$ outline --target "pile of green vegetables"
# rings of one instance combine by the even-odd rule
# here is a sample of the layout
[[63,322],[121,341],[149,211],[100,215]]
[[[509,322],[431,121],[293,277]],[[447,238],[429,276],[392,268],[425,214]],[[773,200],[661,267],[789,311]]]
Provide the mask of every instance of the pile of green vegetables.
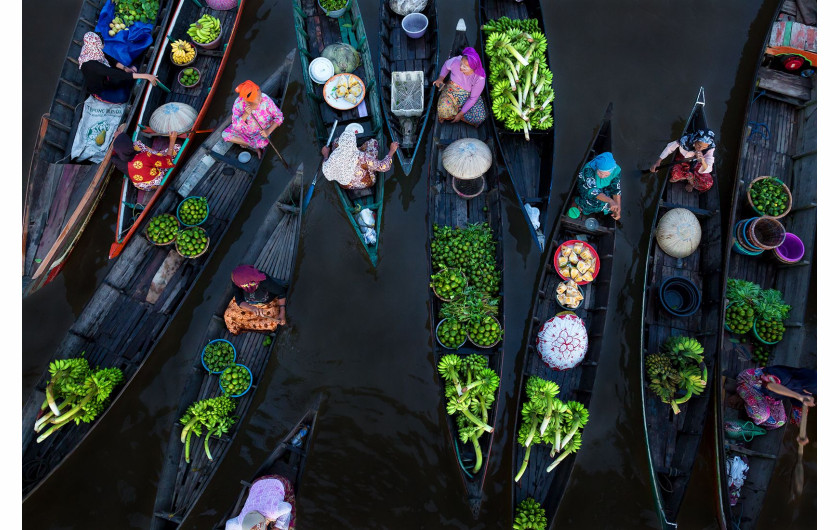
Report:
[[178,214],[182,222],[187,225],[196,225],[200,224],[205,220],[209,213],[207,200],[206,197],[190,197],[182,202],[178,210]]
[[537,19],[512,19],[502,17],[490,21],[481,28],[487,33],[485,52],[489,58],[489,76],[493,115],[498,121],[503,123],[507,129],[514,131],[524,131],[525,137],[529,141],[529,131],[553,128],[552,103],[555,96],[552,87],[552,73],[549,69],[545,54],[547,39],[540,30]]
[[328,12],[331,11],[336,11],[344,8],[347,4],[349,0],[318,0],[321,7]]
[[457,349],[464,343],[467,337],[467,327],[456,320],[448,319],[443,319],[440,323],[437,329],[437,338],[444,347],[452,349]]
[[78,424],[91,422],[103,411],[114,388],[124,380],[123,372],[119,368],[91,369],[87,360],[83,358],[56,359],[49,364],[50,380],[46,388],[46,398],[41,407],[41,414],[35,423],[34,430],[39,433],[49,426],[49,428],[36,439],[39,444],[65,425],[72,421]]
[[522,417],[517,439],[518,443],[526,449],[522,464],[514,480],[518,482],[524,474],[528,465],[532,448],[540,443],[550,447],[550,457],[558,456],[545,470],[549,473],[571,454],[578,451],[582,442],[582,429],[589,420],[588,410],[581,403],[574,401],[565,402],[556,397],[560,390],[557,384],[532,375],[527,381],[525,391],[529,401],[524,403],[521,411]]
[[162,245],[170,243],[175,240],[178,232],[179,226],[178,220],[172,214],[163,214],[153,218],[147,227],[146,232],[148,237],[151,242],[157,245]]
[[176,248],[179,253],[184,256],[190,258],[196,257],[203,253],[206,249],[209,241],[205,231],[199,227],[193,227],[179,232],[176,241]]
[[180,419],[180,423],[184,425],[180,435],[181,442],[185,444],[185,462],[190,463],[190,443],[192,435],[200,436],[206,432],[204,442],[204,448],[208,459],[213,460],[212,455],[209,449],[209,439],[212,434],[219,437],[226,433],[237,421],[238,417],[232,415],[235,409],[235,401],[225,396],[221,396],[198,401],[191,405]]
[[[194,85],[199,81],[200,75],[199,71],[194,68],[185,68],[181,73],[179,80],[180,80],[180,83],[186,87],[190,87]],[[198,224],[196,223],[187,223],[190,224]],[[205,207],[206,205],[206,199],[205,201]],[[203,216],[199,221],[203,219]]]
[[704,390],[708,379],[707,369],[703,363],[703,356],[704,348],[696,339],[682,336],[672,336],[667,339],[657,353],[646,355],[645,364],[649,388],[661,399],[663,403],[670,404],[675,415],[680,412],[679,405],[688,401],[692,396],[701,394]]
[[447,301],[453,300],[457,295],[463,292],[467,285],[467,280],[465,275],[458,269],[449,269],[445,268],[431,276],[431,286],[438,297]]
[[516,508],[513,530],[545,530],[547,527],[547,520],[545,510],[534,498],[528,497],[521,502]]
[[220,341],[208,343],[203,352],[203,360],[205,365],[210,372],[217,373],[222,371],[233,363],[235,358],[235,352],[233,347],[230,343],[220,340]]
[[784,330],[783,322],[787,317],[792,306],[786,304],[780,291],[773,289],[763,289],[755,283],[744,280],[731,278],[727,280],[726,298],[730,301],[726,311],[725,322],[730,331],[735,334],[742,334],[748,332],[755,324],[756,335],[767,342],[778,342],[783,338]]
[[769,360],[771,356],[771,349],[769,346],[761,344],[757,344],[753,346],[751,357],[754,362],[760,366],[767,366]]
[[114,0],[115,8],[115,18],[119,18],[126,27],[132,26],[134,22],[151,23],[155,22],[159,8],[159,0]]
[[476,287],[492,296],[498,296],[501,279],[501,273],[496,268],[496,243],[488,223],[466,225],[462,228],[434,225],[431,246],[431,253],[433,269],[438,270],[446,268],[453,269],[460,269],[466,276],[469,284]]
[[494,428],[488,425],[490,408],[495,400],[499,382],[499,375],[489,367],[487,357],[476,354],[461,356],[450,354],[442,357],[438,365],[439,373],[445,381],[445,396],[447,400],[446,410],[449,415],[453,415],[459,431],[459,439],[464,445],[471,441],[475,452],[476,460],[471,472],[476,473],[481,469],[483,458],[478,439],[486,432],[493,432]]
[[225,369],[220,376],[220,384],[225,395],[234,396],[238,396],[247,391],[251,384],[251,375],[244,365],[235,364]]
[[490,347],[500,340],[502,335],[502,331],[501,327],[496,319],[490,316],[483,316],[483,317],[471,319],[468,330],[468,335],[470,339],[475,345],[483,347]]
[[779,216],[783,214],[787,208],[789,203],[789,196],[784,186],[776,178],[765,178],[756,182],[750,187],[749,196],[756,211],[761,214],[771,216]]
[[[442,304],[439,313],[439,317],[444,319],[448,329],[464,330],[464,334],[469,332],[469,339],[478,346],[489,347],[501,339],[502,329],[495,317],[498,313],[499,298],[491,297],[485,292],[480,290],[474,286],[468,286],[453,300]],[[458,323],[459,327],[455,329],[453,323]],[[457,334],[454,338],[458,338],[461,334]]]

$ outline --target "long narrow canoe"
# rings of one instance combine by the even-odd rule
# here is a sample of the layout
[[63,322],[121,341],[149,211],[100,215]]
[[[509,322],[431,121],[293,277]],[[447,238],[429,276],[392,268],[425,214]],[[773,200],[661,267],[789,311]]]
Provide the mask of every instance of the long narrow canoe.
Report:
[[[770,364],[816,369],[816,324],[807,323],[813,299],[809,299],[817,241],[817,105],[814,78],[806,78],[763,66],[757,66],[755,92],[751,94],[742,136],[724,256],[724,270],[727,278],[748,280],[766,289],[778,289],[791,307],[782,341],[771,348]],[[756,367],[747,345],[733,342],[741,337],[726,332],[721,326],[718,383],[712,390],[715,396],[716,447],[721,527],[745,530],[756,529],[776,468],[776,459],[782,452],[786,431],[798,431],[798,426],[790,424],[771,430],[747,443],[733,442],[723,436],[724,421],[735,418],[748,419],[742,407],[736,410],[726,406],[727,398],[735,394],[735,379],[741,371]],[[790,213],[779,220],[787,230],[800,238],[806,250],[803,259],[794,265],[783,265],[770,255],[746,256],[734,251],[733,231],[738,221],[756,216],[747,203],[746,195],[750,182],[760,176],[773,176],[783,181],[792,191],[793,201]],[[794,32],[816,30],[806,24],[805,13],[799,11],[800,3],[780,2],[778,19],[769,32],[766,53],[786,35],[782,28],[794,25]],[[750,467],[736,506],[730,506],[725,461],[734,456],[747,457]],[[720,305],[720,318],[724,318],[726,299]],[[815,446],[806,445],[804,451],[813,451]],[[770,57],[762,53],[759,62]]]
[[[240,481],[243,487],[236,502],[214,528],[221,530],[225,528],[227,520],[237,516],[241,511],[248,496],[250,488],[255,480],[261,477],[271,475],[278,475],[288,479],[294,487],[293,494],[298,496],[305,466],[314,434],[321,400],[320,394],[315,402],[297,424],[286,435],[267,459],[253,475],[249,482]],[[290,499],[287,493],[287,502],[292,503],[292,525],[295,521],[296,501]],[[297,436],[301,441],[295,444],[294,440]]]
[[206,13],[220,19],[221,33],[221,46],[214,50],[206,50],[196,45],[197,57],[190,67],[198,69],[201,74],[198,84],[190,89],[179,84],[178,77],[183,67],[174,65],[170,58],[170,46],[163,47],[155,60],[152,71],[165,87],[147,85],[139,112],[137,128],[131,133],[134,140],[139,140],[154,147],[165,148],[168,144],[167,133],[160,133],[149,128],[149,120],[154,111],[169,102],[186,103],[199,113],[192,128],[180,136],[184,140],[175,159],[175,167],[168,170],[159,188],[152,192],[140,192],[124,174],[114,241],[110,247],[109,258],[113,259],[118,256],[146,218],[148,211],[163,194],[184,160],[187,152],[199,129],[215,93],[225,67],[238,26],[244,5],[244,0],[240,0],[237,9],[225,11],[214,10],[195,0],[179,0],[173,11],[173,17],[166,31],[167,39],[173,41],[182,39],[189,41],[186,29]]
[[[151,529],[178,528],[189,515],[223,460],[246,416],[269,361],[272,348],[264,344],[265,334],[253,332],[244,332],[234,337],[227,329],[224,320],[224,313],[234,295],[232,283],[219,297],[217,310],[210,320],[204,345],[215,339],[224,339],[233,344],[236,351],[236,363],[246,365],[253,375],[253,387],[243,396],[235,399],[237,405],[233,415],[240,419],[223,438],[212,437],[208,445],[214,459],[209,460],[198,441],[193,444],[190,463],[185,462],[185,449],[180,437],[183,426],[178,420],[194,402],[223,395],[219,385],[219,375],[209,373],[201,363],[201,348],[196,352],[192,375],[186,383],[171,432],[163,470],[159,480]],[[303,168],[301,164],[295,176],[269,211],[259,230],[251,238],[251,245],[239,261],[244,264],[252,264],[270,276],[286,281],[292,278],[299,238],[301,215],[301,181]]]
[[[371,138],[377,138],[381,155],[388,147],[384,131],[384,122],[377,80],[377,70],[374,65],[362,18],[356,1],[351,2],[351,7],[338,19],[327,17],[318,5],[317,0],[293,0],[293,10],[297,41],[303,74],[303,82],[315,124],[316,132],[321,145],[326,145],[334,121],[339,120],[334,139],[335,141],[348,123],[359,123],[365,131],[356,137],[359,145]],[[310,81],[308,71],[310,62],[319,56],[326,46],[342,42],[350,45],[361,54],[361,63],[353,73],[364,82],[366,92],[364,100],[359,106],[347,111],[338,111],[325,103],[323,96],[323,86]],[[375,268],[378,262],[378,245],[382,235],[381,227],[383,212],[384,183],[388,174],[377,174],[375,186],[364,190],[345,190],[335,183],[333,185],[348,218]],[[365,208],[372,210],[375,216],[376,243],[370,245],[366,244],[355,215]]]
[[[642,400],[649,465],[661,528],[673,528],[690,478],[710,403],[712,391],[708,390],[679,406],[680,414],[674,414],[670,405],[662,402],[649,388],[645,373],[645,356],[657,353],[668,336],[682,336],[697,339],[704,348],[703,357],[709,375],[713,376],[718,354],[719,305],[723,287],[721,269],[721,230],[719,188],[717,184],[704,193],[685,192],[684,182],[668,183],[667,174],[663,181],[656,217],[657,222],[667,212],[675,208],[684,208],[694,213],[700,222],[702,237],[699,248],[691,255],[680,260],[665,253],[656,242],[656,224],[651,230],[646,263],[646,280],[643,300],[642,349],[645,354],[641,356],[640,366],[643,389]],[[659,299],[659,287],[669,277],[688,278],[700,291],[701,306],[692,316],[679,318],[667,313]],[[704,91],[701,87],[683,130],[683,135],[706,128]]]
[[[464,123],[439,122],[435,119],[428,184],[428,210],[427,246],[430,252],[434,225],[460,227],[479,223],[488,223],[496,241],[496,265],[499,271],[504,271],[503,234],[498,166],[494,163],[484,176],[487,189],[474,199],[466,200],[457,195],[452,187],[452,176],[443,168],[442,155],[446,147],[455,141],[464,138],[476,138],[486,143],[495,157],[497,152],[488,121],[476,128]],[[478,517],[484,494],[483,489],[492,445],[493,433],[486,433],[480,437],[479,442],[483,458],[482,466],[476,474],[471,471],[476,461],[476,456],[472,443],[464,444],[459,439],[458,428],[452,416],[446,415],[455,459],[465,488],[470,509],[474,517]],[[442,356],[454,353],[460,356],[479,354],[488,357],[488,365],[502,377],[503,341],[490,349],[470,347],[469,343],[456,350],[445,349],[437,342],[435,333],[441,302],[430,288],[430,311],[431,333],[435,351],[435,370]],[[460,55],[463,48],[469,45],[466,34],[466,25],[462,18],[458,23],[452,48],[448,57]],[[500,300],[497,318],[504,329],[504,283],[502,279],[499,294]],[[493,427],[496,423],[498,398],[489,412],[487,424]],[[444,381],[440,380],[441,405],[445,409]],[[435,273],[429,252],[428,273]]]
[[[523,370],[515,400],[516,409],[510,412],[517,417],[515,433],[519,432],[522,406],[528,399],[525,389],[528,378],[534,376],[555,382],[561,389],[557,397],[563,401],[575,400],[588,407],[594,385],[604,335],[606,331],[606,319],[615,241],[615,221],[609,216],[597,216],[600,226],[591,230],[585,226],[583,217],[572,219],[566,215],[576,196],[576,176],[575,172],[561,213],[552,231],[529,322],[528,339]],[[561,280],[554,267],[554,253],[560,245],[571,239],[586,241],[597,251],[600,261],[600,270],[595,280],[585,286],[585,299],[575,312],[585,323],[588,335],[588,349],[585,360],[576,367],[563,371],[555,371],[544,362],[536,349],[535,340],[543,324],[564,309],[556,302],[555,291]],[[521,479],[512,489],[512,510],[526,498],[533,498],[545,508],[548,521],[547,529],[551,527],[569,480],[575,458],[574,452],[550,473],[545,470],[554,459],[550,457],[548,447],[539,446],[532,449],[528,467]],[[603,119],[580,164],[578,172],[595,156],[611,149],[611,126],[612,104],[609,104]],[[513,439],[512,477],[516,475],[525,456],[526,449]],[[586,444],[587,435],[584,431],[582,443]]]
[[[380,63],[379,78],[386,122],[392,139],[400,143],[396,155],[406,175],[410,174],[416,156],[422,141],[432,108],[434,89],[432,83],[437,77],[439,69],[438,60],[438,52],[439,44],[436,1],[430,0],[422,12],[428,19],[428,27],[425,34],[418,39],[408,38],[400,23],[404,17],[393,12],[388,1],[382,1],[380,15]],[[423,110],[412,116],[397,116],[391,108],[400,102],[400,96],[405,99],[409,96],[417,97],[417,92],[402,94],[396,97],[391,82],[393,72],[419,72],[423,72],[423,84],[419,91],[423,102]]]
[[[534,241],[538,244],[541,252],[545,246],[545,234],[553,173],[554,129],[529,131],[530,141],[526,140],[523,132],[516,132],[506,129],[503,123],[494,118],[489,106],[488,111],[493,121],[495,134],[501,151],[502,159],[512,182],[516,197]],[[544,20],[539,0],[479,0],[480,21],[482,25],[491,20],[505,16],[511,19],[537,19],[541,30],[545,34]],[[539,210],[539,229],[534,228],[525,209],[525,204]],[[484,49],[487,33],[481,30],[482,40],[482,58],[485,69],[489,69],[489,62]],[[550,66],[548,50],[546,51],[546,61]]]
[[[136,237],[128,244],[61,343],[53,357],[57,359],[77,357],[84,353],[91,366],[118,367],[124,372],[125,383],[113,392],[111,404],[119,398],[155,347],[209,261],[242,204],[262,162],[255,157],[243,165],[236,159],[242,149],[221,139],[222,130],[229,124],[229,117],[201,145],[150,212],[150,219],[162,213],[174,213],[179,203],[188,196],[202,196],[208,199],[209,217],[201,226],[209,237],[209,247],[203,255],[193,259],[183,259],[172,246],[154,246],[144,237]],[[28,496],[70,455],[109,410],[108,406],[90,424],[68,425],[38,444],[33,427],[44,399],[49,373],[46,369],[23,408],[23,495]],[[278,106],[282,105],[294,60],[293,49],[275,73],[261,85],[262,90],[276,99]]]
[[[108,150],[102,162],[70,161],[71,149],[88,94],[84,87],[84,79],[77,61],[83,42],[83,35],[95,28],[100,12],[107,0],[92,0],[83,3],[77,24],[62,69],[49,113],[42,116],[29,173],[24,202],[23,227],[23,297],[28,296],[50,282],[58,275],[89,221],[109,181],[111,150]],[[161,48],[165,33],[162,29],[169,19],[173,1],[162,1],[157,20],[152,32],[153,44],[134,63],[140,72],[146,72]],[[121,119],[122,127],[128,127],[137,113],[145,81],[135,83]]]

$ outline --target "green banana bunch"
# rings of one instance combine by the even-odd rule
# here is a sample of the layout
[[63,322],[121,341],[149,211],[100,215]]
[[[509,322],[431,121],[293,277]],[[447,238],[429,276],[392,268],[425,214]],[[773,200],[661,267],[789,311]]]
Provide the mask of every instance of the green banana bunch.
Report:
[[204,44],[210,43],[218,38],[221,32],[221,27],[219,19],[208,14],[204,14],[197,22],[191,24],[187,30],[187,34],[197,43]]
[[529,497],[522,501],[517,507],[513,526],[513,530],[545,530],[547,526],[546,512],[536,500]]

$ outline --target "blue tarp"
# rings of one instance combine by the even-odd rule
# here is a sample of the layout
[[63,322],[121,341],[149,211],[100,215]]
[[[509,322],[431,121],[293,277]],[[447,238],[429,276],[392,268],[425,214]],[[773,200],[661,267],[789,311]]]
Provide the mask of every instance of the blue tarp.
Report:
[[109,24],[114,19],[115,7],[113,0],[109,0],[100,13],[95,29],[102,37],[105,53],[116,59],[124,65],[129,66],[153,43],[152,37],[153,23],[134,22],[127,30],[120,31],[113,37],[108,34],[110,29]]

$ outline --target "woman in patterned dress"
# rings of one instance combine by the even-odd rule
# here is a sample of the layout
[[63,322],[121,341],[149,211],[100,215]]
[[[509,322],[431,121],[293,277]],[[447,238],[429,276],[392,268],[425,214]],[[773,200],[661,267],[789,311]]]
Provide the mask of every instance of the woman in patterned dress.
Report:
[[271,332],[286,324],[286,296],[288,288],[288,282],[273,278],[251,265],[241,265],[232,271],[231,279],[237,289],[224,314],[224,320],[230,333],[237,335],[243,331]]
[[605,152],[596,156],[588,163],[584,167],[577,177],[577,190],[578,194],[575,198],[575,203],[584,215],[599,213],[611,215],[616,220],[620,219],[621,205],[621,194],[620,175],[621,169],[615,161],[611,152]]
[[181,146],[176,144],[178,133],[173,131],[169,135],[169,145],[167,151],[156,151],[139,141],[132,142],[131,137],[124,133],[117,135],[113,144],[112,161],[117,168],[127,175],[129,179],[135,187],[143,191],[153,191],[161,185],[168,169],[175,166],[174,159]]
[[650,169],[651,173],[655,173],[658,169],[659,164],[673,152],[678,151],[675,155],[675,161],[686,159],[686,161],[672,167],[670,174],[670,182],[687,181],[685,188],[688,192],[695,190],[702,192],[708,191],[713,185],[712,173],[714,164],[715,133],[707,129],[701,129],[691,134],[683,136],[678,140],[670,142],[662,152],[659,158]]
[[259,159],[263,154],[263,149],[270,143],[268,138],[275,129],[283,123],[284,115],[269,96],[261,92],[259,86],[249,80],[236,87],[235,91],[239,94],[233,106],[231,124],[223,131],[222,138],[228,142],[238,144],[256,151]]
[[[754,423],[768,429],[781,428],[786,422],[786,413],[782,399],[788,398],[795,402],[800,402],[801,406],[815,406],[814,396],[817,391],[817,383],[816,370],[775,365],[744,370],[737,376],[737,393],[744,402],[747,414]],[[798,418],[801,414],[801,407],[793,407],[794,422],[798,424]]]
[[348,127],[334,143],[332,151],[326,146],[321,150],[324,158],[323,173],[328,180],[335,181],[344,189],[355,190],[368,188],[374,186],[376,179],[375,172],[387,172],[391,167],[394,154],[399,147],[399,142],[391,142],[389,151],[383,159],[377,159],[378,153],[378,143],[376,139],[372,138],[363,144],[360,149],[356,145],[356,131]]
[[451,74],[450,80],[440,96],[437,109],[439,121],[450,120],[454,123],[462,121],[476,127],[480,125],[487,117],[487,110],[481,95],[486,83],[486,74],[478,54],[474,48],[466,47],[460,56],[453,57],[446,61],[441,71],[438,79],[432,83],[438,88],[442,88],[445,78]]

